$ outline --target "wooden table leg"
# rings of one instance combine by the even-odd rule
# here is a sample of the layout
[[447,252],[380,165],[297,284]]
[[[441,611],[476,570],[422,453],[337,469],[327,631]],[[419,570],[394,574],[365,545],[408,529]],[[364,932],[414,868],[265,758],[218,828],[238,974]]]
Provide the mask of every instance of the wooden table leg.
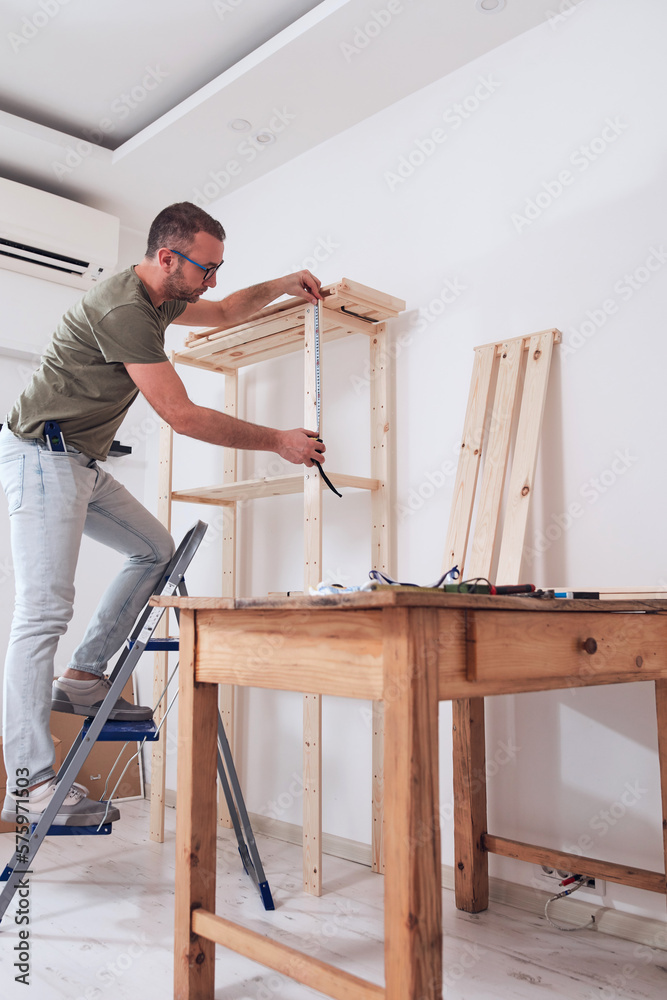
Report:
[[665,871],[667,872],[667,680],[656,680],[655,686],[658,732],[658,748],[662,806],[662,819],[664,854]]
[[191,933],[191,911],[201,908],[214,913],[215,907],[216,851],[217,707],[217,685],[194,683],[194,611],[181,610],[180,622],[179,716],[176,847],[174,1000],[214,1000],[215,944]]
[[479,912],[487,908],[489,895],[488,856],[482,845],[482,837],[487,831],[486,771],[485,764],[485,729],[484,698],[454,700],[452,704],[453,721],[454,832],[455,836],[455,899],[457,908],[470,912]]
[[384,831],[384,736],[385,732],[384,715],[384,704],[380,701],[372,701],[372,722],[373,726],[372,749],[372,871],[381,874],[385,874]]
[[440,1000],[442,993],[442,907],[438,769],[438,679],[435,659],[427,657],[422,625],[428,612],[404,609],[388,609],[383,612],[384,652],[385,754],[385,840],[386,862],[385,887],[385,962],[386,1000]]

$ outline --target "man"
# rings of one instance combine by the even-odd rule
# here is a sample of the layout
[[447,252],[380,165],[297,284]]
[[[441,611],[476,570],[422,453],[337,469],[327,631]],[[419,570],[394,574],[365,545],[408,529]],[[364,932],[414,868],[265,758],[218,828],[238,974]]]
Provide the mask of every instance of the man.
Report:
[[[222,446],[274,452],[293,464],[322,462],[324,447],[307,429],[279,430],[251,424],[192,402],[164,351],[164,330],[172,322],[190,326],[235,326],[284,293],[315,303],[321,297],[319,280],[306,270],[231,294],[221,301],[202,302],[199,297],[216,285],[216,272],[223,262],[225,233],[221,225],[199,207],[185,201],[165,208],[151,224],[145,259],[88,291],[62,318],[34,376],[11,410],[0,435],[0,479],[9,504],[16,601],[5,667],[3,729],[8,788],[1,819],[14,821],[18,805],[36,823],[55,792],[54,753],[49,727],[51,709],[89,716],[98,709],[110,684],[103,674],[108,660],[119,649],[174,553],[173,541],[164,527],[96,462],[104,460],[127,410],[140,391],[177,433]],[[65,673],[53,682],[55,650],[72,614],[75,569],[83,533],[128,556],[119,576],[109,585]],[[56,825],[98,825],[105,808],[87,798],[83,787],[74,784],[55,820]],[[132,705],[120,698],[110,718],[132,720],[151,718],[151,709]],[[44,436],[47,420],[58,421],[66,450],[51,451]],[[118,809],[111,807],[106,819],[119,819]]]

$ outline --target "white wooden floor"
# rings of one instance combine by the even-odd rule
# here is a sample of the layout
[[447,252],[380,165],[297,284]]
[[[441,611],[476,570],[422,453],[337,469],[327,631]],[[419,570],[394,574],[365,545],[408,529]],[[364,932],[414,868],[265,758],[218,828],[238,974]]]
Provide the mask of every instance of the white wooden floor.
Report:
[[[18,933],[13,904],[0,926],[0,996],[5,1000],[26,996],[44,1000],[168,1000],[172,995],[172,946],[174,879],[174,810],[167,810],[167,840],[162,846],[148,840],[148,802],[121,803],[122,818],[110,837],[56,838],[46,841],[36,859],[30,898],[31,993],[14,981]],[[444,892],[444,996],[451,1000],[540,1000],[547,997],[575,1000],[656,1000],[667,996],[667,953],[593,932],[563,933],[551,928],[545,920],[497,903],[480,915],[467,915],[455,910],[452,892]],[[382,908],[384,880],[364,866],[325,857],[326,895],[316,900],[301,891],[301,856],[298,847],[259,837],[258,845],[278,909],[265,914],[255,889],[243,873],[233,833],[225,831],[219,845],[218,911],[369,980],[383,982]],[[215,999],[220,1000],[301,1000],[320,995],[218,947]],[[0,837],[0,869],[7,862],[13,847],[13,836],[4,833]]]

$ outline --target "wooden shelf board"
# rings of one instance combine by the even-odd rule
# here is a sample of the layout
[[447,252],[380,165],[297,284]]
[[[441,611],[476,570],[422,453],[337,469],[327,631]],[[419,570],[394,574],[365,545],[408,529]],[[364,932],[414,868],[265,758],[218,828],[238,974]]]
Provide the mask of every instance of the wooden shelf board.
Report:
[[[190,333],[184,350],[177,353],[176,360],[183,363],[215,370],[231,369],[301,349],[303,344],[306,304],[300,299],[293,298],[264,309],[248,322],[232,328],[216,328]],[[405,308],[405,301],[343,278],[342,281],[324,288],[321,315],[323,341],[359,333],[371,336],[377,324],[397,314]],[[262,347],[248,347],[258,342]]]
[[[184,364],[216,371],[229,372],[251,364],[303,350],[304,342],[303,324],[296,328],[283,331],[259,338],[255,338],[230,346],[223,340],[212,341],[176,354],[174,360]],[[360,333],[370,336],[375,332],[380,324],[366,322],[355,318],[336,314],[323,325],[321,340],[323,344],[352,335]]]
[[[235,502],[272,496],[302,493],[304,489],[304,473],[294,473],[279,476],[243,481],[210,487],[173,491],[171,497],[175,501],[223,505],[229,505]],[[338,473],[328,473],[330,480],[339,488],[352,488],[373,491],[378,490],[382,485],[379,480],[365,477],[352,476]]]

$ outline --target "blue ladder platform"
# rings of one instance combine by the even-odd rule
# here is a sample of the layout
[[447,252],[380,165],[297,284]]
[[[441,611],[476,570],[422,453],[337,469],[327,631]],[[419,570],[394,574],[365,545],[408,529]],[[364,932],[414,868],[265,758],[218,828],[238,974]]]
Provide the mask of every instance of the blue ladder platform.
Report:
[[[112,834],[112,822],[104,823],[98,830],[98,826],[76,826],[54,825],[50,826],[45,836],[53,837],[56,836],[106,836]],[[0,882],[4,882],[8,881],[14,869],[8,863],[0,875]],[[32,835],[37,827],[37,823],[30,824],[30,833]]]
[[[97,737],[97,741],[122,742],[139,742],[145,739],[150,742],[159,739],[157,728],[154,721],[150,720],[134,722],[113,720],[105,723]],[[92,722],[92,718],[86,718],[80,733],[80,739],[84,738]]]
[[[145,651],[179,651],[179,637],[166,637],[162,638],[150,639],[146,642]],[[132,649],[135,641],[127,639],[128,649]]]
[[[112,830],[112,822],[104,823],[98,830],[98,826],[79,826],[53,825],[49,827],[46,836],[103,836],[111,834]],[[32,834],[36,828],[37,824],[31,824],[30,830]]]

